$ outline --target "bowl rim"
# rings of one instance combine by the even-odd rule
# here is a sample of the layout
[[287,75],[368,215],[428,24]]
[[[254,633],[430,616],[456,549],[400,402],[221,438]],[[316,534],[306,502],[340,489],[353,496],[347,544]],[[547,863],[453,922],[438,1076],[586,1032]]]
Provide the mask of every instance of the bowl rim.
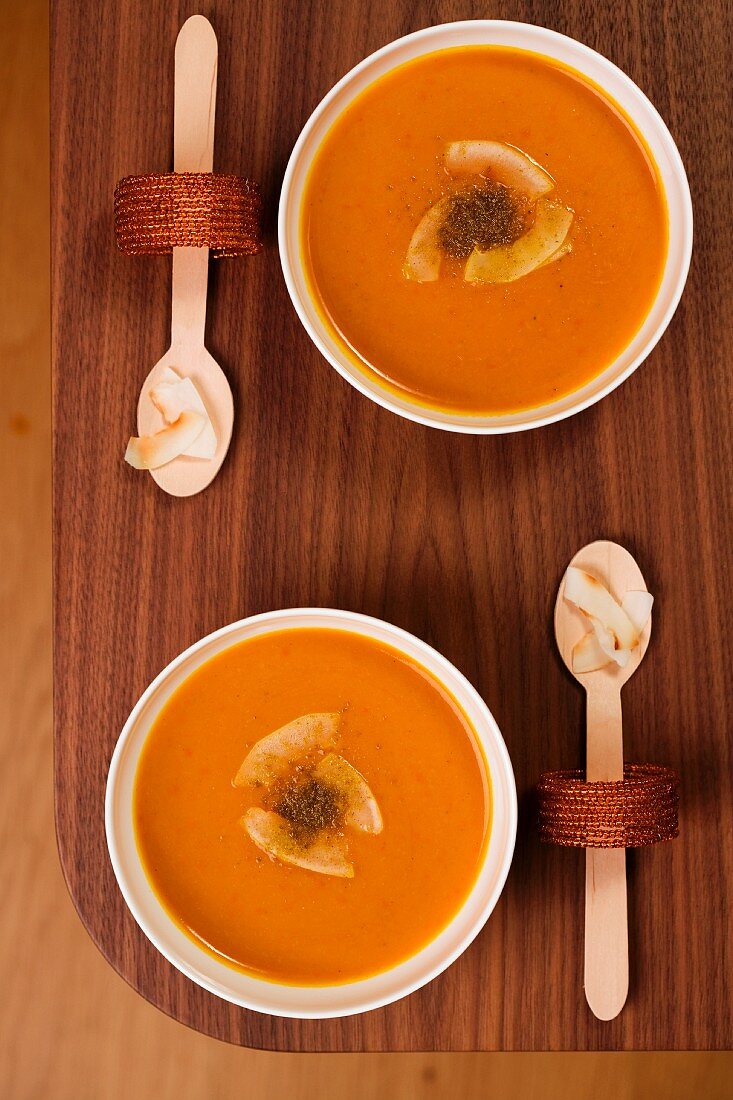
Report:
[[[689,184],[681,156],[668,127],[649,98],[622,69],[599,52],[569,36],[535,24],[511,20],[481,19],[449,22],[426,27],[388,42],[353,66],[322,98],[306,121],[291,152],[283,178],[278,211],[278,248],[283,275],[292,304],[311,341],[331,366],[358,391],[382,407],[412,422],[462,434],[487,435],[507,434],[537,428],[561,421],[596,404],[631,376],[657,345],[677,309],[689,272],[693,239],[693,211]],[[415,43],[425,43],[426,48],[381,72],[380,76],[414,58],[449,47],[433,40],[472,31],[527,36],[534,44],[515,45],[487,41],[485,45],[503,45],[552,57],[541,45],[567,49],[575,58],[561,61],[570,67],[583,61],[599,67],[611,80],[619,83],[647,115],[670,163],[670,170],[678,189],[679,224],[673,226],[680,235],[673,284],[667,294],[667,304],[647,338],[624,368],[613,373],[614,368],[635,342],[657,306],[671,264],[673,228],[668,189],[661,180],[667,202],[669,236],[667,254],[660,285],[640,327],[618,355],[605,369],[559,401],[496,417],[475,416],[451,412],[409,401],[368,377],[347,355],[329,344],[311,320],[293,271],[301,259],[292,256],[289,241],[292,231],[299,241],[300,203],[291,201],[294,183],[308,139],[334,103],[353,82],[385,59]],[[650,126],[642,124],[635,112],[622,108],[650,147]],[[604,82],[592,75],[592,79],[614,103],[617,99]],[[320,141],[307,157],[307,168],[311,164]],[[306,296],[318,312],[309,292]],[[563,401],[565,408],[553,409]],[[596,386],[607,374],[608,380]]]
[[[245,617],[207,634],[173,658],[151,682],[133,706],[115,745],[109,768],[105,794],[105,833],[110,861],[121,895],[138,926],[161,955],[188,979],[223,1000],[263,1014],[291,1018],[314,1019],[340,1018],[376,1009],[400,1000],[435,979],[463,953],[485,926],[503,890],[511,866],[517,835],[518,805],[512,762],[498,726],[483,698],[464,675],[437,650],[413,634],[382,619],[360,613],[322,607],[286,608]],[[212,651],[209,657],[245,639],[236,636],[244,629],[263,627],[248,636],[289,628],[291,619],[309,620],[323,617],[325,629],[345,629],[374,638],[370,628],[388,635],[381,640],[420,662],[414,651],[427,657],[424,666],[454,697],[467,714],[471,708],[482,717],[480,728],[473,717],[467,715],[481,750],[482,764],[491,783],[493,811],[497,780],[501,780],[504,815],[500,853],[487,891],[481,877],[487,875],[494,835],[500,836],[493,814],[489,836],[470,890],[448,923],[420,950],[402,962],[365,979],[329,986],[292,985],[245,974],[258,992],[270,989],[305,995],[329,994],[335,991],[354,990],[354,1003],[337,1008],[294,1005],[270,1007],[256,996],[232,994],[217,980],[183,959],[171,942],[185,940],[198,960],[212,972],[239,975],[243,973],[218,961],[179,929],[158,898],[145,873],[133,836],[118,837],[118,815],[132,817],[132,802],[119,809],[119,789],[124,777],[131,791],[138,760],[152,720],[176,688],[194,669],[187,671],[160,702],[141,737],[140,746],[125,776],[126,753],[141,719],[158,692],[196,655],[234,634],[233,638]],[[367,987],[408,967],[412,967],[460,922],[483,888],[486,892],[465,934],[433,964],[391,992],[371,996]],[[131,883],[126,864],[133,849],[136,876],[147,881],[146,898],[141,904],[138,888]],[[168,939],[158,933],[145,909],[152,904],[158,919],[162,916]],[[434,666],[444,669],[453,686],[445,682]],[[456,684],[465,695],[455,693]],[[490,750],[493,755],[493,766],[489,762]]]

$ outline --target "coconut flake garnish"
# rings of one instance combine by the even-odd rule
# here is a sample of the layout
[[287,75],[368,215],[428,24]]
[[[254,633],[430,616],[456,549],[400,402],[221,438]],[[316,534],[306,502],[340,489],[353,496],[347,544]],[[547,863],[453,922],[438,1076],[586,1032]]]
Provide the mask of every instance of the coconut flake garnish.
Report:
[[439,276],[443,254],[439,241],[439,231],[450,207],[450,196],[444,196],[426,212],[413,233],[403,267],[403,275],[408,279],[422,283],[436,281]]
[[341,716],[338,712],[304,714],[257,741],[247,754],[233,781],[235,787],[269,785],[281,777],[301,758],[316,750],[329,750],[335,748]]
[[354,868],[347,856],[343,840],[335,835],[323,834],[309,844],[302,843],[293,833],[289,822],[278,814],[259,807],[250,807],[241,820],[242,826],[255,845],[272,859],[307,870],[340,878],[354,878]]
[[552,260],[560,258],[558,254],[563,248],[573,220],[573,212],[545,198],[540,198],[537,203],[534,223],[529,230],[512,243],[494,247],[484,252],[475,247],[466,264],[464,275],[464,281],[475,284],[488,283],[492,284],[514,282]]
[[124,459],[134,468],[152,470],[165,465],[181,456],[206,459],[213,459],[217,448],[217,440],[209,415],[198,391],[190,378],[182,378],[168,366],[160,373],[161,381],[149,392],[149,397],[166,422],[166,427],[151,436],[130,437]]
[[[498,242],[482,249],[474,247],[464,268],[464,280],[473,285],[509,283],[568,255],[573,250],[568,235],[573,219],[573,211],[545,197],[555,188],[555,181],[541,166],[518,148],[499,141],[474,140],[450,142],[445,147],[443,164],[448,175],[457,180],[475,177],[486,187],[491,185],[530,202],[534,217],[530,227],[510,243]],[[443,196],[426,211],[412,235],[402,270],[404,277],[418,283],[434,282],[439,278],[444,252],[441,242],[441,232],[456,200],[463,192],[453,191]]]
[[193,381],[188,377],[180,377],[171,367],[166,367],[161,373],[161,381],[151,390],[149,395],[153,403],[169,424],[175,422],[183,411],[193,411],[206,417],[206,425],[200,436],[182,454],[187,457],[210,459],[215,456],[217,445],[217,439],[204,403]]
[[344,801],[344,823],[367,833],[378,834],[383,830],[382,816],[377,802],[366,779],[343,757],[330,752],[314,769],[312,776],[337,791]]
[[341,716],[339,712],[321,712],[301,716],[260,739],[250,749],[233,781],[233,786],[261,788],[265,805],[250,808],[240,822],[252,841],[273,859],[319,873],[352,878],[355,870],[348,858],[348,844],[343,832],[349,828],[373,835],[383,832],[383,819],[377,801],[365,777],[343,757],[332,751],[338,739]]
[[151,436],[130,437],[124,458],[126,462],[137,469],[156,469],[172,461],[193,444],[203,431],[206,425],[206,417],[194,411],[183,411],[175,422]]
[[575,605],[588,619],[593,629],[580,640],[573,649],[572,666],[574,672],[579,673],[594,671],[612,662],[622,668],[626,666],[651,613],[653,598],[647,591],[628,592],[620,605],[601,582],[583,570],[570,566],[565,574],[564,598]]
[[449,142],[444,155],[444,167],[453,176],[477,175],[487,176],[509,188],[523,193],[533,200],[554,189],[555,183],[551,176],[526,154],[517,148],[501,142],[484,140]]

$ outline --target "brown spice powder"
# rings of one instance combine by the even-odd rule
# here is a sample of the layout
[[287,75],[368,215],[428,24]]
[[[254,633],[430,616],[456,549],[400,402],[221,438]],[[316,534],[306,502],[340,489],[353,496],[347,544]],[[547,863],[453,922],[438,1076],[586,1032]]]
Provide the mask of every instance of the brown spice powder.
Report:
[[277,791],[273,807],[274,811],[290,823],[292,836],[300,845],[309,846],[321,829],[338,826],[341,822],[343,809],[341,796],[334,788],[317,780],[312,775],[302,780],[292,780]]
[[448,213],[438,233],[439,244],[445,252],[457,259],[467,259],[475,246],[484,251],[496,246],[509,244],[521,236],[526,227],[528,215],[527,203],[524,197],[498,183],[487,181],[479,186],[457,192],[452,196]]

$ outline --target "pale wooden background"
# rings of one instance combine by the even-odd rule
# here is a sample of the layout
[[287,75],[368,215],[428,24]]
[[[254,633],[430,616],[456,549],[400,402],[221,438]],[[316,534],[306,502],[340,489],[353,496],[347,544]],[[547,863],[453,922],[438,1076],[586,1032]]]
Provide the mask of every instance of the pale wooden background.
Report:
[[652,1097],[719,1099],[729,1096],[733,1057],[727,1054],[445,1055],[274,1055],[231,1048],[187,1030],[150,1007],[112,972],[84,933],[66,893],[56,855],[53,829],[50,688],[50,433],[48,223],[48,33],[44,0],[0,0],[0,448],[0,663],[11,671],[0,692],[0,759],[3,777],[0,804],[0,882],[0,1095],[8,1100],[138,1100],[201,1097],[213,1100],[260,1098],[348,1097],[354,1100],[501,1097],[627,1100]]

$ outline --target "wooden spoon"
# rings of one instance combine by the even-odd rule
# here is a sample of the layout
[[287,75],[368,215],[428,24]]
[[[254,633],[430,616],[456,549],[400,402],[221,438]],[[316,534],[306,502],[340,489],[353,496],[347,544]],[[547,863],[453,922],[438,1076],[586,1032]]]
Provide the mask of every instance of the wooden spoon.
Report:
[[[151,435],[164,427],[163,418],[149,398],[149,392],[160,381],[163,368],[170,367],[183,377],[190,377],[204,402],[217,438],[217,448],[213,459],[181,457],[150,472],[158,485],[174,497],[190,496],[204,489],[216,475],[228,450],[233,426],[233,401],[230,386],[223,372],[204,346],[209,249],[204,247],[178,247],[173,249],[171,347],[149,374],[142,388],[138,404],[138,431],[140,435]],[[218,50],[216,37],[210,23],[202,15],[194,15],[183,24],[175,44],[174,172],[211,172],[213,168],[214,134]]]
[[[625,849],[589,849],[586,853],[585,954],[585,995],[596,1018],[609,1021],[621,1011],[628,993],[628,941]],[[586,777],[590,781],[623,779],[623,750],[621,689],[637,668],[647,649],[651,631],[651,617],[641,634],[639,643],[624,670],[613,664],[593,672],[574,675],[587,694],[587,742]],[[584,570],[603,582],[619,603],[630,590],[646,590],[645,581],[634,559],[623,547],[608,541],[597,541],[586,546],[575,555],[570,564]],[[572,673],[572,648],[590,628],[588,620],[576,607],[564,600],[564,578],[559,589],[555,610],[555,635],[562,659]]]

